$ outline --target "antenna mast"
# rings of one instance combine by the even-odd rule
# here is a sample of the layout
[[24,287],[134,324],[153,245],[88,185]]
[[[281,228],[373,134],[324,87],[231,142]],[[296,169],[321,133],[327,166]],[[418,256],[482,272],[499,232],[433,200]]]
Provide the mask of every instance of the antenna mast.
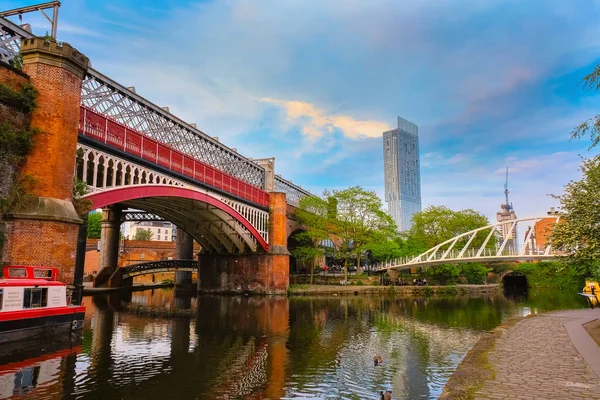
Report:
[[504,191],[507,209],[513,208],[512,207],[512,205],[510,205],[509,200],[508,193],[509,195],[508,186],[508,166],[506,169],[506,179],[504,187]]

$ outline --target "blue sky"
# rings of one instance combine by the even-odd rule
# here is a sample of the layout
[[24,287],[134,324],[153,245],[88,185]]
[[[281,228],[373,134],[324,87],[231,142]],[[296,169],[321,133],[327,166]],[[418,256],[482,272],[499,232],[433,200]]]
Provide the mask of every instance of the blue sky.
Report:
[[[64,0],[60,11],[58,39],[69,42],[90,57],[93,67],[178,115],[249,157],[276,157],[276,172],[312,191],[360,185],[383,195],[382,130],[393,128],[398,115],[419,125],[420,132],[423,205],[442,204],[456,209],[473,208],[493,219],[503,199],[504,167],[510,166],[510,195],[519,218],[542,214],[557,203],[548,194],[559,194],[567,181],[578,178],[580,156],[590,156],[585,140],[569,141],[569,131],[582,121],[600,111],[600,96],[577,88],[578,81],[600,60],[600,0],[420,0],[252,1],[248,0],[204,1]],[[24,17],[40,35],[50,28],[39,14]],[[30,4],[29,1],[0,1],[0,10]]]

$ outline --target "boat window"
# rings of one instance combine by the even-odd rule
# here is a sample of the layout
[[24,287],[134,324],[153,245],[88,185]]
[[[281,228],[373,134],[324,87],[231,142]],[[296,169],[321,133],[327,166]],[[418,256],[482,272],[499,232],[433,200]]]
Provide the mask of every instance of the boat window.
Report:
[[0,289],[0,310],[2,310],[3,300],[3,289]]
[[27,277],[26,270],[25,268],[8,268],[8,274],[10,278],[25,278]]
[[30,308],[47,307],[47,294],[48,288],[26,288],[24,291],[24,295],[23,308]]
[[34,277],[37,278],[51,278],[52,276],[52,270],[50,269],[35,269],[34,272]]

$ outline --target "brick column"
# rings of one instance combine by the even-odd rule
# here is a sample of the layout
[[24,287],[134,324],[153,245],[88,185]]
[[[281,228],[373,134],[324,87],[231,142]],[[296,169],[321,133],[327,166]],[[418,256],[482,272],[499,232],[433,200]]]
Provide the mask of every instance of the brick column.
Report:
[[[176,240],[176,259],[183,260],[194,260],[193,244],[194,242],[192,236],[187,233],[184,229],[177,227]],[[176,286],[184,287],[191,290],[192,278],[192,272],[183,271],[181,272],[175,272],[175,282]]]
[[59,268],[59,279],[68,283],[73,282],[78,226],[81,221],[71,201],[78,130],[82,78],[89,65],[89,59],[65,42],[61,45],[43,38],[23,39],[21,50],[23,57],[23,72],[30,76],[30,82],[38,89],[37,107],[31,114],[31,127],[40,130],[34,138],[34,146],[24,165],[21,174],[34,180],[33,188],[30,192],[31,198],[17,211],[7,216],[7,230],[4,254],[6,262],[13,264],[46,265]]
[[199,258],[198,281],[198,291],[202,293],[241,293],[270,294],[285,294],[289,286],[289,253],[287,249],[287,208],[286,195],[282,193],[270,193],[269,218],[269,253],[222,255],[224,254],[202,254]]

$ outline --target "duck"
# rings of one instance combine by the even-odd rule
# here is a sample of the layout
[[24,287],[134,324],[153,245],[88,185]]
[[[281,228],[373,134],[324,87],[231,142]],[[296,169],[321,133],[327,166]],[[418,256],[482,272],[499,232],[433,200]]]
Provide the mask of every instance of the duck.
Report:
[[384,391],[386,392],[381,391],[380,394],[380,400],[392,400],[392,392],[389,390]]
[[377,365],[382,363],[383,361],[381,355],[377,354],[373,357],[374,366],[378,366]]

